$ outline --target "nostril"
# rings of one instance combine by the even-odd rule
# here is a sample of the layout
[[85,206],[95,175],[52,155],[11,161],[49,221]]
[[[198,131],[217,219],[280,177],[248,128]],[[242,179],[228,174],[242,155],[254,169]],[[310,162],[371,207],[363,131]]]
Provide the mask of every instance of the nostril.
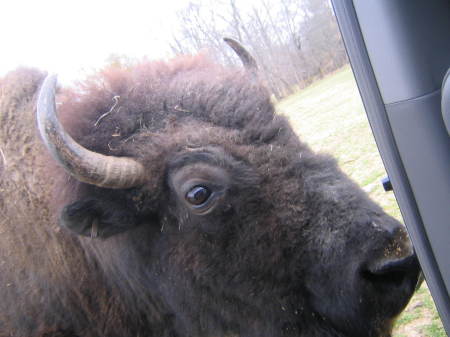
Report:
[[392,287],[390,286],[398,287],[402,285],[407,274],[402,271],[392,271],[380,273],[378,272],[373,272],[369,270],[364,270],[362,273],[363,278],[380,287],[387,286]]
[[375,274],[382,274],[401,271],[404,272],[408,272],[416,270],[418,267],[418,262],[414,253],[412,255],[398,259],[383,261],[373,265],[373,266],[369,267],[370,271]]
[[392,260],[382,261],[366,267],[362,271],[362,277],[368,281],[379,287],[398,287],[404,284],[406,279],[410,279],[413,283],[418,274],[420,269],[416,256],[414,254],[407,257]]

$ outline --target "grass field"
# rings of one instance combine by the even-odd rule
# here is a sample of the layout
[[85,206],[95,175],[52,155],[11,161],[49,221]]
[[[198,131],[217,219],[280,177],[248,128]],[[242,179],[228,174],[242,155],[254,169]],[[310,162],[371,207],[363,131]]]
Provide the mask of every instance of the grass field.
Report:
[[[284,99],[276,104],[279,112],[289,117],[300,137],[318,152],[328,152],[335,156],[343,170],[349,175],[383,207],[391,215],[402,221],[400,212],[392,192],[385,193],[379,181],[386,174],[368,123],[362,103],[350,67],[346,66],[333,74]],[[424,283],[414,296],[406,309],[396,322],[393,337],[446,337],[445,333],[428,289]]]

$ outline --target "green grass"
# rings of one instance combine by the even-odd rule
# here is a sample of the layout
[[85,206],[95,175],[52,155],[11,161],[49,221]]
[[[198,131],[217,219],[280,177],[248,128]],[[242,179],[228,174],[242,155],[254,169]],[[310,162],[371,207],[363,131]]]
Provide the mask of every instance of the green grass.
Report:
[[[333,74],[286,98],[277,103],[277,110],[288,117],[302,140],[307,142],[315,151],[331,153],[336,157],[342,169],[351,177],[377,202],[390,214],[402,222],[402,218],[393,193],[385,193],[382,187],[380,181],[386,174],[367,120],[365,112],[350,67],[346,66]],[[393,337],[445,337],[446,335],[425,282],[412,299],[409,305],[396,321]]]
[[417,311],[407,312],[406,312],[402,315],[398,319],[396,322],[396,326],[402,326],[406,324],[410,323],[419,318],[420,318],[420,313],[416,310]]
[[438,321],[434,321],[429,325],[425,326],[422,331],[425,337],[426,336],[441,337],[445,337],[447,336],[445,332],[444,330],[443,332],[442,326]]

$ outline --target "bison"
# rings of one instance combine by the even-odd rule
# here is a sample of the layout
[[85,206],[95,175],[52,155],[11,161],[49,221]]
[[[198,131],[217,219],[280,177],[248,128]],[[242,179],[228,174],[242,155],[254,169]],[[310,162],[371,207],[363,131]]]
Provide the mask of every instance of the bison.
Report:
[[[275,113],[269,92],[258,78],[255,60],[236,41],[227,40],[247,67],[237,68],[218,65],[205,56],[181,56],[169,62],[144,62],[128,67],[109,66],[72,90],[59,90],[55,105],[56,78],[49,75],[42,85],[43,73],[33,70],[19,70],[2,79],[0,106],[2,163],[0,167],[0,336],[47,336],[112,337],[139,336],[172,337],[231,336],[254,337],[389,337],[394,319],[407,304],[417,283],[419,268],[404,226],[388,215],[339,169],[333,157],[313,152],[295,133],[286,118]],[[37,104],[37,129],[32,116],[39,86],[43,85]]]

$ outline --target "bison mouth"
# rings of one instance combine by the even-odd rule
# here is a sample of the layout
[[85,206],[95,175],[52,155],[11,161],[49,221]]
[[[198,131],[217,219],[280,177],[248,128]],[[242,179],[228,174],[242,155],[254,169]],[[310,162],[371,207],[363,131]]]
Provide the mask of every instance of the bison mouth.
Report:
[[359,337],[390,337],[395,319],[406,306],[413,294],[419,282],[420,268],[417,257],[413,254],[405,257],[378,260],[371,264],[367,263],[363,264],[352,272],[333,274],[333,278],[329,275],[328,281],[321,285],[317,283],[311,286],[308,292],[312,310],[321,329],[327,331],[320,336]]
[[406,306],[423,279],[420,277],[421,271],[419,263],[415,254],[400,258],[383,261],[368,266],[360,271],[361,277],[366,284],[366,297],[368,301],[365,310],[370,318],[372,316],[373,325],[378,332],[368,336],[380,337],[391,336],[392,325],[396,318]]
[[[391,314],[396,315],[405,307],[419,283],[421,270],[420,266],[415,254],[401,258],[379,262],[368,266],[361,270],[361,277],[371,287],[375,290],[373,294],[379,297],[387,303],[392,302],[391,306],[392,310]],[[395,306],[392,300],[396,301]]]

